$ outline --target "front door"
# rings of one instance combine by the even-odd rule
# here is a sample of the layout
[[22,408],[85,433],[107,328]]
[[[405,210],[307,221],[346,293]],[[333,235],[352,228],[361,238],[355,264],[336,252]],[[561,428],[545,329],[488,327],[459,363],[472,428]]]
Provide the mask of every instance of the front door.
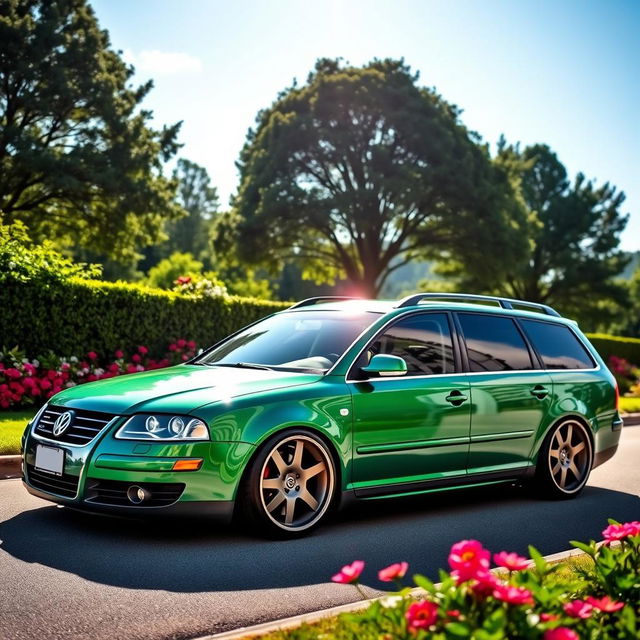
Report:
[[[456,372],[456,355],[453,348],[452,333],[448,313],[415,313],[400,319],[382,331],[356,361],[347,378],[353,398],[353,436],[354,454],[352,472],[353,487],[363,496],[386,492],[420,490],[425,482],[465,474],[466,470],[470,425],[470,395],[468,378],[465,374]],[[392,354],[406,360],[408,371],[403,377],[355,380],[361,367],[366,365],[372,356],[379,353]]]
[[529,455],[539,428],[549,411],[553,391],[551,377],[546,371],[534,368],[534,359],[515,321],[510,317],[479,313],[459,313],[458,318],[466,346],[471,387],[472,412],[471,439],[468,468],[469,473],[490,473],[523,468],[529,464]]

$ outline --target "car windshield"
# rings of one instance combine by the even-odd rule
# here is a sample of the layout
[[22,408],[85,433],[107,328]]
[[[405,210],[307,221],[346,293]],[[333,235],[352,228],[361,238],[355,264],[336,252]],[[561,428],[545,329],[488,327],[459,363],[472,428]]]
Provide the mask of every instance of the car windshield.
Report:
[[244,330],[195,360],[193,364],[264,368],[301,369],[326,371],[332,366],[362,331],[370,325],[380,315],[372,312],[316,311],[298,311],[275,315]]

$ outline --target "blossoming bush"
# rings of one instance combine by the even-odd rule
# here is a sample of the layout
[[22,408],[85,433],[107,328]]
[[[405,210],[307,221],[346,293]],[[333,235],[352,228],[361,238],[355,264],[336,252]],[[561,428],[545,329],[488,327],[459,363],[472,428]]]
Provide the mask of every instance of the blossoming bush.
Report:
[[[440,571],[440,585],[435,585],[422,575],[414,575],[414,583],[427,594],[418,601],[406,588],[373,603],[362,613],[342,615],[333,637],[346,639],[405,640],[472,638],[477,640],[524,639],[565,640],[637,639],[640,635],[640,522],[620,523],[612,521],[603,532],[604,544],[572,542],[593,559],[593,570],[582,570],[582,580],[556,578],[562,564],[549,565],[535,548],[530,547],[530,559],[502,551],[493,555],[477,540],[464,540],[453,545],[449,557],[450,572]],[[356,561],[332,577],[334,582],[357,585],[365,565],[363,561]],[[379,580],[400,583],[408,568],[406,563],[398,563],[378,571]],[[291,634],[297,638],[311,637],[299,633]],[[491,571],[492,560],[498,571]]]
[[17,408],[41,404],[61,390],[80,384],[117,376],[167,367],[181,363],[196,355],[197,345],[193,340],[179,339],[169,344],[165,354],[158,358],[150,357],[148,348],[143,345],[128,351],[117,349],[111,356],[101,357],[95,352],[91,351],[81,357],[76,356],[62,357],[49,353],[36,359],[27,359],[25,354],[17,349],[0,351],[0,409]]
[[640,368],[632,364],[628,360],[613,355],[608,359],[608,365],[615,377],[621,393],[632,396],[636,396],[640,397]]

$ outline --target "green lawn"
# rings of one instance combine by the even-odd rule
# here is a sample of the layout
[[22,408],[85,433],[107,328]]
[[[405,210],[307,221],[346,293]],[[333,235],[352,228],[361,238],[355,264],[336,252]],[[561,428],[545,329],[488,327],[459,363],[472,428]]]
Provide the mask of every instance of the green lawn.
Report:
[[37,409],[29,409],[18,411],[4,411],[0,412],[0,455],[18,454],[20,447],[20,440],[27,423],[35,413]]

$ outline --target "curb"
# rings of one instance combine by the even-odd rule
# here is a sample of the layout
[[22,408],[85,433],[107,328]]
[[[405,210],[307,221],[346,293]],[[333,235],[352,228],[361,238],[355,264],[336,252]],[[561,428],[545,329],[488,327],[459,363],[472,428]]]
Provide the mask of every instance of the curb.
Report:
[[622,414],[621,417],[622,417],[624,426],[635,426],[640,425],[640,413],[631,413],[627,414]]
[[[240,628],[225,632],[198,637],[193,640],[246,640],[274,632],[290,630],[305,624],[312,624],[326,618],[333,617],[343,613],[348,613],[364,609],[377,600],[387,597],[392,594],[386,594],[379,597],[360,601],[294,616],[278,620]],[[566,551],[544,556],[545,560],[549,562],[557,562],[572,556],[582,555],[585,553],[578,549],[571,549]],[[423,596],[426,592],[420,588],[410,590],[410,596]],[[534,564],[531,560],[530,566]]]
[[21,477],[22,473],[21,468],[21,455],[0,455],[0,479],[7,479]]

